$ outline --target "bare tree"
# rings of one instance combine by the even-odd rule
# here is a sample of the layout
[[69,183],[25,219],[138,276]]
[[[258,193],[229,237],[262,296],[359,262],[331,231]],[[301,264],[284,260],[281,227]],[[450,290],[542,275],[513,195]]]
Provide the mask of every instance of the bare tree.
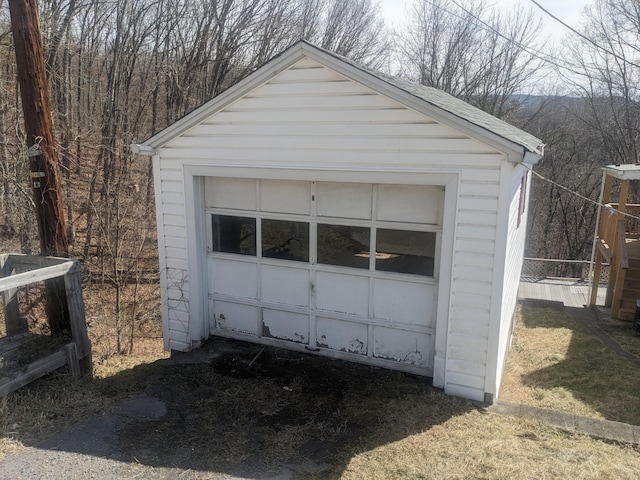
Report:
[[[532,182],[532,199],[529,214],[527,256],[544,258],[585,260],[590,258],[597,211],[596,203],[598,199],[602,176],[601,169],[606,148],[596,132],[587,128],[582,119],[589,114],[590,106],[583,98],[559,97],[536,98],[534,102],[544,102],[533,119],[529,121],[528,128],[540,138],[544,138],[546,143],[544,160],[535,168],[540,176],[534,176]],[[530,99],[529,104],[532,109],[537,106],[531,104],[535,99]],[[526,117],[532,117],[530,112]]]
[[326,49],[373,68],[379,68],[384,65],[390,47],[383,20],[380,18],[377,5],[370,0],[330,0],[325,9],[320,45]]
[[606,157],[609,163],[636,163],[640,160],[639,141],[640,127],[640,64],[638,53],[640,53],[640,5],[635,0],[606,0],[594,4],[584,11],[580,35],[572,35],[569,44],[573,69],[583,73],[578,79],[570,76],[565,77],[582,96],[587,99],[590,106],[590,115],[582,120],[598,133],[607,148]]
[[400,37],[399,52],[403,73],[417,82],[443,90],[499,117],[506,117],[513,103],[514,94],[526,92],[537,75],[541,63],[536,56],[536,34],[540,23],[532,12],[516,7],[508,14],[502,14],[483,0],[430,0],[419,2],[414,6],[410,20]]

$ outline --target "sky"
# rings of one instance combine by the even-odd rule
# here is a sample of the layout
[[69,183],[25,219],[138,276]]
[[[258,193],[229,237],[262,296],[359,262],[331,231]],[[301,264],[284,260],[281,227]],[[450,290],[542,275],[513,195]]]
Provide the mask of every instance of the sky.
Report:
[[[547,10],[571,26],[576,26],[578,22],[580,10],[592,2],[588,0],[537,0],[537,2]],[[492,0],[495,5],[506,10],[510,10],[515,3],[519,3],[527,8],[531,7],[534,11],[539,13],[544,22],[544,27],[545,33],[553,38],[558,39],[566,33],[567,29],[544,13],[534,4],[529,0]],[[416,0],[379,0],[386,20],[392,25],[397,25],[402,24],[409,6]]]

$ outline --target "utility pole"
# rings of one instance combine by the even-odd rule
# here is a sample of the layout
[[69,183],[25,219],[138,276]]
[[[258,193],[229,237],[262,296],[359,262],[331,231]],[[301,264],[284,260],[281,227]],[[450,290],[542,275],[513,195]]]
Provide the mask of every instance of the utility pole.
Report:
[[[68,244],[58,169],[58,157],[56,152],[41,35],[36,0],[9,0],[9,5],[17,68],[23,111],[33,194],[35,203],[41,255],[68,256]],[[69,329],[69,319],[64,282],[62,278],[46,281],[47,297],[46,310],[52,335]]]

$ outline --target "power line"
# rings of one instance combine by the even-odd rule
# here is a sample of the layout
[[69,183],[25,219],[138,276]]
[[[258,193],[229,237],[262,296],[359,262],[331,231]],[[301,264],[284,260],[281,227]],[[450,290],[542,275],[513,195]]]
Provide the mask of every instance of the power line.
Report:
[[[484,29],[492,32],[536,58],[544,62],[557,68],[566,70],[576,75],[586,76],[585,73],[568,67],[564,61],[539,50],[535,50],[512,39],[506,36],[487,23],[455,0],[450,0],[453,4],[469,16],[474,19],[477,25]],[[640,69],[640,65],[628,60],[612,51],[600,45],[596,42],[573,28],[551,13],[543,7],[535,0],[531,0],[535,5],[552,18],[580,37],[587,41],[599,49],[619,60],[630,65]],[[441,6],[436,4],[431,0],[425,0],[432,6],[459,19],[464,20],[461,16]]]
[[[477,26],[493,33],[510,43],[520,48],[533,57],[557,68],[566,70],[576,75],[586,75],[583,73],[568,67],[564,61],[540,50],[535,50],[506,36],[502,33],[476,15],[454,0],[450,1],[469,16],[475,20]],[[426,0],[429,4],[438,9],[461,20],[467,20],[460,15],[445,8],[440,5],[436,4],[431,0]]]
[[614,52],[604,47],[585,35],[566,23],[543,7],[535,0],[530,1],[537,6],[541,10],[546,14],[569,30],[594,46],[599,49],[619,60],[640,69],[640,65],[630,61],[625,58],[620,56]]
[[607,209],[610,216],[614,214],[618,214],[626,217],[640,221],[640,216],[633,215],[629,213],[621,211],[612,207],[611,205],[601,203],[585,196],[576,191],[572,190],[571,189],[548,178],[533,170],[530,166],[523,164],[523,166],[529,170],[532,174],[540,179],[557,187],[581,199],[598,207],[603,207]]

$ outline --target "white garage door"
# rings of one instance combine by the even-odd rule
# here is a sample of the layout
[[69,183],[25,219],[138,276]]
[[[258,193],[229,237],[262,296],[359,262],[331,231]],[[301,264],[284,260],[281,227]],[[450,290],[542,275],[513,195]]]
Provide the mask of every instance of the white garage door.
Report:
[[262,180],[207,177],[205,183],[208,242],[208,266],[211,334],[312,351],[326,355],[428,375],[432,375],[437,284],[444,192],[444,187],[371,184]]

